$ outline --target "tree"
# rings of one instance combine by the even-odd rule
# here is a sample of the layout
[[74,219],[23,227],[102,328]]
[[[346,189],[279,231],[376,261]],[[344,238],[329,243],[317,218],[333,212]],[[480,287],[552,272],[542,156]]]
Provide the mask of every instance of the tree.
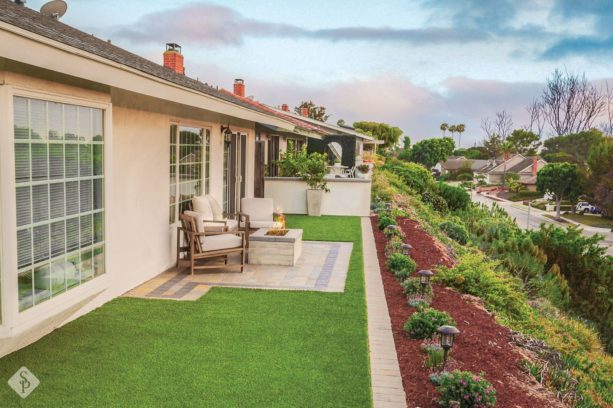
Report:
[[414,144],[411,149],[410,160],[423,165],[429,169],[436,165],[439,161],[445,161],[453,153],[455,146],[453,139],[447,137],[441,138],[426,139]]
[[354,122],[353,127],[359,132],[375,138],[375,139],[384,141],[383,148],[390,148],[395,147],[403,133],[401,129],[385,123],[362,121],[359,122]]
[[447,129],[448,131],[449,125],[445,122],[440,125],[440,129],[442,132],[443,133],[442,136],[445,137],[446,133]]
[[405,135],[403,139],[403,149],[408,150],[410,148],[411,140],[409,136]]
[[546,140],[543,144],[543,149],[542,154],[546,161],[567,161],[579,165],[581,169],[586,169],[588,155],[591,147],[601,142],[604,136],[602,132],[596,129],[589,130],[563,136],[552,137]]
[[300,105],[294,108],[294,110],[297,114],[301,114],[301,108],[308,108],[308,117],[325,123],[330,116],[326,114],[326,108],[322,106],[316,106],[313,101],[302,101]]
[[473,160],[482,160],[490,158],[490,157],[485,147],[481,146],[475,146],[468,148],[460,148],[456,149],[453,153],[454,156],[463,156],[467,158]]
[[489,158],[495,159],[501,154],[502,150],[502,139],[499,134],[493,133],[482,142],[485,149],[487,153]]
[[541,144],[540,140],[540,136],[530,131],[521,129],[515,129],[511,134],[507,139],[507,140],[511,145],[514,151],[518,153],[523,155],[527,155],[531,156],[536,155],[537,150]]
[[561,202],[564,198],[573,199],[578,195],[579,191],[578,187],[580,178],[578,169],[575,164],[567,163],[549,163],[542,168],[537,174],[537,188],[539,192],[553,194],[556,204],[556,219],[560,221],[560,208]]
[[337,125],[342,127],[343,126],[345,125],[345,121],[344,119],[340,119],[337,121]]
[[459,136],[458,143],[458,147],[461,147],[461,136],[463,132],[464,132],[466,127],[465,124],[459,124],[457,125],[456,126],[456,131],[458,132]]
[[448,127],[448,129],[450,132],[452,136],[450,137],[453,139],[455,132],[456,134],[457,129],[456,125],[452,125]]
[[560,136],[572,133],[576,133],[588,130],[592,128],[596,119],[603,113],[606,105],[606,95],[594,85],[590,84],[585,76],[561,71],[556,69],[548,79],[541,95],[527,107],[530,113],[544,121],[550,128],[554,135]]
[[603,217],[609,218],[613,217],[613,138],[607,137],[597,144],[591,147],[588,157],[588,163],[590,171],[590,175],[588,181],[588,191],[593,202],[601,208]]

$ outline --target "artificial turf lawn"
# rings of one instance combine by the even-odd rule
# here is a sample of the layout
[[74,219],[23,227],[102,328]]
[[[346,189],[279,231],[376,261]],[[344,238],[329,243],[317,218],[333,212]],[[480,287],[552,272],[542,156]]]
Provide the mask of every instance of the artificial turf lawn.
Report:
[[[29,347],[0,359],[0,407],[22,406],[69,407],[195,406],[203,407],[371,407],[361,230],[359,217],[322,217],[288,216],[289,228],[304,228],[304,240],[351,241],[354,245],[344,293],[332,293],[214,288],[197,302],[119,298],[55,331]],[[23,401],[5,382],[22,366],[27,366],[42,383]]]

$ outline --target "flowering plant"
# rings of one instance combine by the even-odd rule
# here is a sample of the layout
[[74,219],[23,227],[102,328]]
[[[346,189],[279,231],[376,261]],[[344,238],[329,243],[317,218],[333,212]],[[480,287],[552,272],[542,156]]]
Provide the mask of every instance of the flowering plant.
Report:
[[444,373],[437,377],[437,390],[441,396],[438,400],[439,404],[444,407],[455,408],[485,408],[494,407],[496,402],[496,392],[492,385],[484,378],[484,373],[477,375],[467,371],[454,370],[452,373]]

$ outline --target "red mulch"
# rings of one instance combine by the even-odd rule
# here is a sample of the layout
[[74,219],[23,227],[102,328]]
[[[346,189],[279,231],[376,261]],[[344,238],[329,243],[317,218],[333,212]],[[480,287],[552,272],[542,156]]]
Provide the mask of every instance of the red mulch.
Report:
[[[485,311],[477,299],[437,285],[433,285],[434,299],[431,306],[439,310],[448,312],[456,322],[461,333],[454,344],[452,354],[454,368],[478,373],[484,371],[487,379],[497,391],[497,407],[529,407],[562,406],[553,396],[520,370],[519,366],[521,358],[518,352],[509,342],[510,330],[496,323],[495,318]],[[403,329],[403,325],[415,309],[409,306],[398,280],[386,269],[384,250],[386,239],[384,235],[377,227],[377,217],[371,218],[384,287],[407,401],[408,407],[438,407],[432,399],[438,396],[433,385],[429,379],[430,370],[425,364],[425,354],[420,348],[422,341],[410,339]],[[454,261],[446,254],[445,247],[424,231],[415,220],[398,218],[399,224],[406,235],[406,241],[413,246],[411,257],[416,261],[418,269],[432,269],[441,264],[452,266]]]

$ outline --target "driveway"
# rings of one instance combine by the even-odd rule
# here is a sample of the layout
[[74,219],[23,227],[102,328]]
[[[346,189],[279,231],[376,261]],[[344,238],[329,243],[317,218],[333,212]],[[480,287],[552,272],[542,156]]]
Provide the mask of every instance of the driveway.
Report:
[[[564,228],[570,224],[567,223],[559,223],[550,218],[544,216],[544,214],[550,214],[532,207],[528,218],[528,207],[523,205],[519,202],[513,202],[502,200],[498,201],[480,194],[472,193],[471,195],[473,202],[480,203],[484,203],[490,207],[495,201],[499,206],[505,209],[510,216],[515,218],[517,225],[524,229],[535,229],[539,228],[541,223],[553,224],[559,227]],[[600,243],[608,248],[607,253],[613,256],[613,232],[607,229],[602,228],[598,228],[580,225],[583,229],[583,235],[590,236],[597,234],[604,236],[604,240]]]

